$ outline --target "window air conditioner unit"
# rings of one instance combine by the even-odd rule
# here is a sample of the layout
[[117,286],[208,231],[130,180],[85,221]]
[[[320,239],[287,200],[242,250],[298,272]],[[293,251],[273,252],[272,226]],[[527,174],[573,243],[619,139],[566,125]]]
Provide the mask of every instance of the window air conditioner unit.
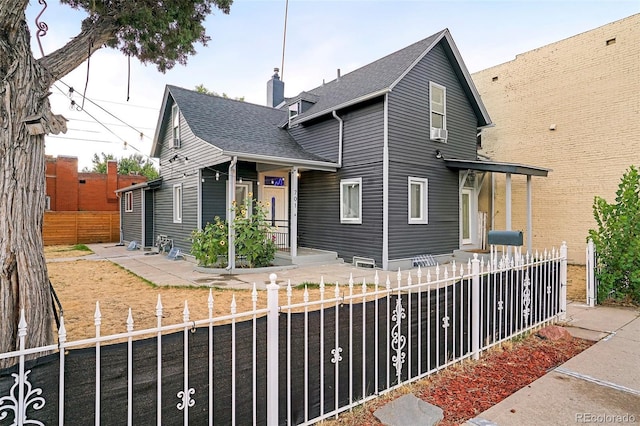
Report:
[[446,129],[436,128],[431,128],[431,138],[432,140],[441,141],[446,141],[448,133]]

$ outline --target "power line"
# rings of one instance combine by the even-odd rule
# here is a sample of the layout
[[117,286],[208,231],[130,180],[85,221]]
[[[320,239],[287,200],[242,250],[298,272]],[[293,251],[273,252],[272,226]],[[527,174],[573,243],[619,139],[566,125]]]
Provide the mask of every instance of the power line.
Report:
[[[159,111],[159,108],[147,106],[128,103],[119,102],[101,99],[94,99],[94,101],[99,102],[109,103],[117,105],[127,106],[136,108],[147,109],[155,111]],[[67,95],[63,93],[62,92],[61,96],[67,97]],[[60,80],[59,81],[66,85],[65,83]],[[77,93],[81,96],[85,96],[79,93]]]
[[[122,138],[84,108],[80,106],[71,98],[71,107],[86,114],[90,117],[98,124],[122,142],[125,150],[130,147],[139,153],[143,155],[152,161],[156,161],[156,160]],[[122,120],[88,98],[85,99],[119,121],[123,123],[128,127],[140,133],[141,139],[145,134]],[[73,88],[69,86],[61,80],[58,80],[63,84],[69,88],[71,93],[74,93]],[[78,140],[90,141],[88,139],[72,138],[67,138],[65,139]],[[64,91],[54,84],[53,86],[59,91],[64,94]],[[93,142],[113,143],[115,142],[109,142],[97,140],[93,140]],[[151,140],[148,136],[147,138]]]
[[[115,119],[133,130],[137,132],[144,137],[151,139],[149,136],[147,136],[142,132],[123,120],[118,117],[95,102],[89,98],[81,94],[78,94],[92,104]],[[70,93],[76,93],[72,86],[67,85],[64,81],[58,80],[68,88]],[[106,128],[101,122],[99,122],[102,126]],[[113,133],[111,130],[107,129],[108,130]],[[63,93],[62,90],[58,89]],[[86,110],[82,109],[83,110],[86,112]]]

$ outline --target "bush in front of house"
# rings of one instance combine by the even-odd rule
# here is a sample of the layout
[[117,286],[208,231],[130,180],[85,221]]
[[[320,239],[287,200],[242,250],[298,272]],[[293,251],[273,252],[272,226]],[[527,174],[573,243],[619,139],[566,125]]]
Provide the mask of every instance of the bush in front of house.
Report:
[[204,266],[208,266],[227,267],[227,258],[228,226],[227,222],[220,219],[217,215],[214,223],[207,223],[203,230],[197,230],[193,231],[191,236],[192,244],[191,252],[197,260],[199,265]]
[[609,298],[618,299],[628,299],[640,304],[640,175],[633,165],[623,175],[616,194],[615,203],[609,204],[603,198],[596,196],[593,205],[594,215],[597,225],[597,229],[589,231],[589,236],[593,239],[597,252],[597,267],[596,276],[599,281],[598,290],[598,301]]
[[[252,268],[269,266],[273,262],[277,248],[271,236],[273,230],[266,218],[268,205],[251,199],[251,195],[241,204],[234,204],[232,208],[235,214],[233,225],[235,233],[235,253],[237,258],[242,260],[246,266]],[[208,224],[202,231],[196,230],[192,232],[192,247],[191,252],[202,266],[214,266],[223,267],[227,266],[227,248],[229,223],[216,216],[214,224]],[[247,215],[248,210],[252,213]]]

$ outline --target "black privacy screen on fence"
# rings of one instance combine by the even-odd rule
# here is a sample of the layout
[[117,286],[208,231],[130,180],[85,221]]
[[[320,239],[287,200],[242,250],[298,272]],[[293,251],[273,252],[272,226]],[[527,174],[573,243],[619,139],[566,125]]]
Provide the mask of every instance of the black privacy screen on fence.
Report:
[[[341,409],[410,379],[424,375],[471,354],[471,279],[465,279],[439,287],[423,285],[404,292],[380,292],[377,297],[367,296],[366,301],[325,304],[322,310],[290,313],[282,307],[279,319],[279,424],[303,424]],[[208,326],[162,336],[161,425],[208,425],[210,398],[213,404],[213,423],[245,425],[266,424],[267,402],[266,317],[247,321],[213,326],[213,387],[209,386],[210,335]],[[559,313],[559,263],[542,267],[530,267],[523,270],[480,275],[480,346],[486,347]],[[64,369],[64,425],[85,425],[94,423],[96,402],[96,347],[67,351]],[[100,347],[100,422],[103,426],[128,424],[128,346],[127,342]],[[158,339],[132,341],[132,393],[131,414],[134,425],[155,425],[158,402]],[[27,398],[27,419],[35,419],[46,425],[58,424],[60,359],[57,353],[26,363],[28,389],[40,389],[41,393]],[[16,366],[0,371],[0,426],[14,424],[15,415],[2,398],[16,393]],[[187,421],[183,398],[185,388],[190,398]],[[185,366],[185,336],[188,343],[188,360]],[[188,371],[188,383],[185,387],[184,371]],[[42,396],[44,405],[35,400]]]

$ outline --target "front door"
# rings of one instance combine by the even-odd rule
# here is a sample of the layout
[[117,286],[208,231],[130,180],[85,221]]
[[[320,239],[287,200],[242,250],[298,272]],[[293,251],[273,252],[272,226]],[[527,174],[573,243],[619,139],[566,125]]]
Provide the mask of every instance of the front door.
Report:
[[463,188],[461,192],[461,235],[462,245],[470,245],[474,243],[473,238],[475,226],[475,204],[473,194],[473,190],[469,188]]
[[288,229],[289,229],[288,214],[288,192],[286,186],[275,186],[264,184],[262,190],[262,201],[265,206],[267,211],[266,218],[274,229],[273,237],[279,249],[285,249],[289,247]]

